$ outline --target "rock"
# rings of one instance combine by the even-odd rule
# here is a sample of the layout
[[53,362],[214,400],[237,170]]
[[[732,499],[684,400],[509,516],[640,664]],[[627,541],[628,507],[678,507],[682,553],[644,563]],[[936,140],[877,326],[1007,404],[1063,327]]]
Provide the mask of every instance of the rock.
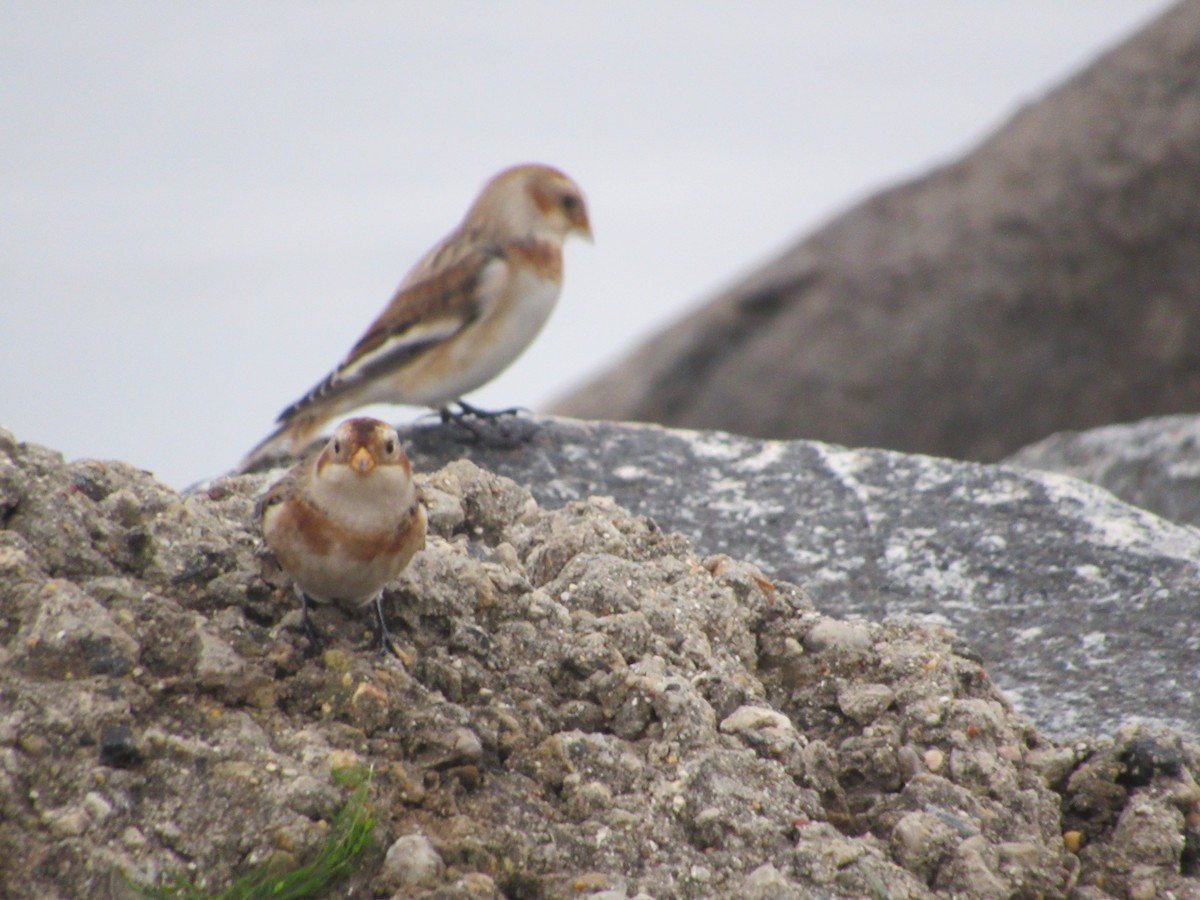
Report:
[[895,701],[895,694],[888,686],[880,684],[862,684],[858,685],[848,685],[838,692],[838,706],[844,714],[855,721],[864,725],[874,720]]
[[960,844],[961,838],[957,831],[936,815],[915,810],[907,814],[897,822],[891,838],[893,854],[899,864],[910,871],[927,884],[932,884],[938,871]]
[[388,849],[385,855],[380,877],[384,885],[393,890],[411,889],[421,885],[432,885],[438,880],[445,868],[443,860],[427,837],[422,834],[410,834],[398,838]]
[[452,884],[444,887],[433,896],[447,900],[456,900],[460,898],[464,900],[502,900],[502,896],[499,891],[493,878],[482,872],[472,872],[464,875]]
[[992,462],[1054,432],[1195,409],[1200,398],[1200,231],[1190,227],[1200,216],[1200,3],[1184,0],[1064,84],[1028,105],[966,157],[859,203],[554,404],[554,413],[584,418],[644,421],[776,438],[802,438]]
[[805,900],[810,894],[793,882],[771,863],[764,863],[746,876],[739,894],[749,900]]
[[132,730],[127,725],[116,725],[105,729],[100,738],[100,753],[99,760],[101,765],[124,769],[134,767],[142,761],[142,754],[138,747]]
[[721,732],[735,735],[761,757],[778,761],[789,774],[800,775],[804,770],[802,754],[806,741],[787,717],[767,707],[755,706],[741,706],[719,724]]
[[928,749],[921,760],[929,772],[936,774],[941,771],[945,761],[945,753],[937,747]]
[[[770,597],[770,578],[799,583],[828,618],[805,634],[802,652],[874,654],[870,621],[900,614],[953,629],[963,640],[955,649],[974,657],[1047,732],[1060,735],[1106,732],[1132,716],[1152,717],[1200,734],[1200,696],[1189,677],[1162,678],[1162,672],[1194,673],[1200,629],[1192,598],[1200,594],[1200,536],[1118,502],[1105,492],[1052,474],[813,443],[761,441],[719,433],[674,431],[654,427],[541,419],[526,421],[526,441],[516,446],[497,441],[461,443],[437,426],[402,428],[418,470],[430,470],[459,455],[528,486],[537,503],[548,509],[605,495],[666,531],[686,534],[702,554],[722,553],[742,558],[763,575],[763,586],[742,572],[730,586],[750,597]],[[555,544],[531,554],[524,571],[536,583],[564,567]],[[925,658],[896,658],[894,665],[925,665]],[[601,552],[606,538],[599,532],[588,540]]]
[[1179,415],[1153,418],[1130,424],[1112,425],[1080,432],[1065,432],[1053,435],[1019,450],[1005,460],[1006,464],[1028,469],[1056,472],[1084,480],[1107,489],[1124,501],[1181,524],[1200,525],[1200,416]]
[[827,652],[835,654],[856,655],[866,655],[871,649],[872,641],[869,629],[863,623],[845,622],[832,619],[823,619],[807,632],[805,645],[810,650],[817,653]]
[[53,678],[76,678],[91,675],[123,675],[130,670],[138,658],[139,648],[137,643],[106,609],[76,585],[66,580],[51,578],[42,582],[37,590],[20,597],[10,597],[10,601],[20,603],[37,612],[27,618],[28,625],[18,634],[17,665],[31,675]]
[[[940,625],[904,618],[846,622],[765,563],[708,551],[592,490],[552,506],[471,461],[418,468],[422,483],[438,482],[446,511],[422,554],[385,592],[385,609],[407,660],[358,650],[364,622],[332,604],[317,610],[330,645],[317,655],[297,629],[291,586],[262,546],[250,509],[268,479],[250,474],[178,496],[129,466],[66,464],[48,451],[17,444],[11,456],[23,492],[0,535],[0,896],[105,896],[118,884],[151,885],[179,874],[201,873],[210,892],[261,866],[289,868],[315,858],[360,782],[381,848],[358,857],[332,891],[345,896],[908,897],[1067,896],[1080,883],[1132,894],[1193,891],[1200,748],[1188,734],[1128,722],[1113,732],[1059,744],[1014,708],[964,641]],[[869,539],[886,551],[890,510],[869,466],[894,466],[920,521],[967,527],[968,511],[1020,486],[1036,503],[1040,479],[1002,471],[989,483],[978,470],[864,455],[853,470],[862,504],[844,515],[870,524]],[[56,592],[72,598],[79,629],[118,628],[131,642],[131,664],[57,678],[25,664],[24,643]],[[1097,521],[1124,523],[1153,561],[1161,536],[1108,498]],[[521,483],[556,489],[579,473],[531,444],[526,453],[560,473],[527,472]],[[133,522],[148,538],[135,566],[114,533]],[[1042,544],[1067,540],[1051,510],[1033,506]],[[741,447],[714,438],[659,433],[665,449],[700,440],[709,451]],[[728,477],[707,506],[739,523]],[[844,451],[806,446],[753,453],[800,453],[847,463]],[[1139,583],[1121,545],[1110,558],[1136,597]],[[634,454],[651,500],[667,479]],[[88,539],[55,527],[55,515],[74,521],[91,516]],[[1039,539],[1013,528],[1013,545],[1031,554]],[[848,524],[836,539],[869,558]],[[837,583],[811,554],[814,585]],[[605,456],[616,428],[580,457]],[[746,456],[711,462],[710,478]],[[984,577],[963,560],[953,577]],[[751,516],[740,520],[742,532],[768,527]],[[872,564],[912,562],[880,551]],[[965,560],[978,533],[959,535]],[[145,497],[143,516],[120,497]],[[539,432],[566,434],[566,427],[544,422]],[[920,569],[896,573],[923,585]],[[69,493],[82,472],[87,493]],[[788,499],[765,475],[763,489]],[[1062,837],[1080,835],[1073,854]],[[1014,500],[1010,514],[1034,511]]]

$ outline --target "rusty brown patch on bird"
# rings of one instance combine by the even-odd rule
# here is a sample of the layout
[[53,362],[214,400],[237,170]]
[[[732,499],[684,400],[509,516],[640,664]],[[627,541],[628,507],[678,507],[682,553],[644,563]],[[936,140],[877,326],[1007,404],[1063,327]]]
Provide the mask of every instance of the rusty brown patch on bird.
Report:
[[371,442],[379,424],[378,420],[366,417],[352,419],[345,423],[350,429],[353,435],[352,440],[359,447],[366,446]]
[[413,514],[406,517],[405,522],[390,534],[369,537],[359,532],[340,530],[339,539],[351,557],[365,562],[381,557],[402,557],[406,560],[423,547],[425,542],[425,517],[422,512],[414,508]]
[[561,206],[561,202],[558,192],[541,180],[534,180],[529,187],[529,193],[534,203],[543,215],[548,215],[552,210]]
[[517,266],[527,265],[543,279],[561,278],[562,268],[562,253],[560,247],[551,242],[527,240],[510,244],[506,253],[510,263]]
[[281,506],[278,514],[280,518],[274,530],[285,532],[292,530],[299,534],[305,547],[309,552],[320,555],[328,552],[335,538],[333,531],[328,528],[328,519],[322,512],[299,496],[294,496],[292,501]]
[[316,555],[327,555],[335,545],[356,561],[368,562],[377,558],[402,555],[406,560],[425,546],[426,517],[423,508],[414,504],[403,522],[390,533],[375,534],[345,527],[332,520],[315,507],[297,498],[295,502],[281,508],[280,515],[288,517],[290,521],[280,521],[277,527],[284,529],[293,528],[300,536],[307,552]]

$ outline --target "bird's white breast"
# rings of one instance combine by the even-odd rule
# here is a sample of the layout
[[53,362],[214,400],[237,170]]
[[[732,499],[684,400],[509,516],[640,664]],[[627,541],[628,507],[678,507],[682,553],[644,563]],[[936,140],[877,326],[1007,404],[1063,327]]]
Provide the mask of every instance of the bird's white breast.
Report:
[[[450,403],[490,381],[511,364],[538,335],[555,307],[561,288],[560,280],[542,278],[531,272],[518,270],[509,274],[509,283],[482,304],[482,315],[426,359],[421,371],[410,373],[418,377],[408,378],[403,392],[411,402],[437,407]],[[494,266],[504,265],[498,260]]]
[[359,531],[376,531],[389,532],[395,528],[415,500],[415,488],[410,476],[399,466],[380,466],[364,478],[346,466],[327,466],[314,481],[312,490],[313,498],[321,510],[342,527]]

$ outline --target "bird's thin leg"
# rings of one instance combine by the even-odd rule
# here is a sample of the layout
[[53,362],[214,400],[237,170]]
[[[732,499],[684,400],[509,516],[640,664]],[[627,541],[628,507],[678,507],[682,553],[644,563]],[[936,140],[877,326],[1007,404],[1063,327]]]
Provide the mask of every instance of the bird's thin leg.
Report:
[[383,593],[381,589],[376,595],[373,602],[376,618],[375,634],[372,640],[366,646],[371,649],[375,649],[381,654],[390,652],[398,658],[404,661],[405,655],[397,647],[391,637],[386,622],[382,606]]
[[309,640],[312,652],[317,653],[324,649],[325,639],[312,621],[309,614],[309,599],[305,593],[297,587],[297,592],[300,596],[302,603],[302,627]]
[[467,420],[467,413],[463,411],[453,411],[450,406],[442,406],[437,411],[443,425],[451,424],[470,435],[471,440],[478,441],[482,439],[483,433],[477,425]]

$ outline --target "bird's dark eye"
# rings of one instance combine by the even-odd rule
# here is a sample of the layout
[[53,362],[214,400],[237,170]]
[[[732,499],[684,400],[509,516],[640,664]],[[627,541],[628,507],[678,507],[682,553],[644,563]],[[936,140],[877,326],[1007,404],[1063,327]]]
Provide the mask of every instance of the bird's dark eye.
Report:
[[340,441],[336,440],[333,443],[333,449],[335,454],[341,454],[341,446]]
[[574,211],[578,205],[579,201],[576,196],[568,194],[563,196],[561,202],[564,210],[568,212],[568,213]]
[[385,448],[386,453],[389,455],[393,454],[395,451],[395,442],[389,439],[386,443]]

